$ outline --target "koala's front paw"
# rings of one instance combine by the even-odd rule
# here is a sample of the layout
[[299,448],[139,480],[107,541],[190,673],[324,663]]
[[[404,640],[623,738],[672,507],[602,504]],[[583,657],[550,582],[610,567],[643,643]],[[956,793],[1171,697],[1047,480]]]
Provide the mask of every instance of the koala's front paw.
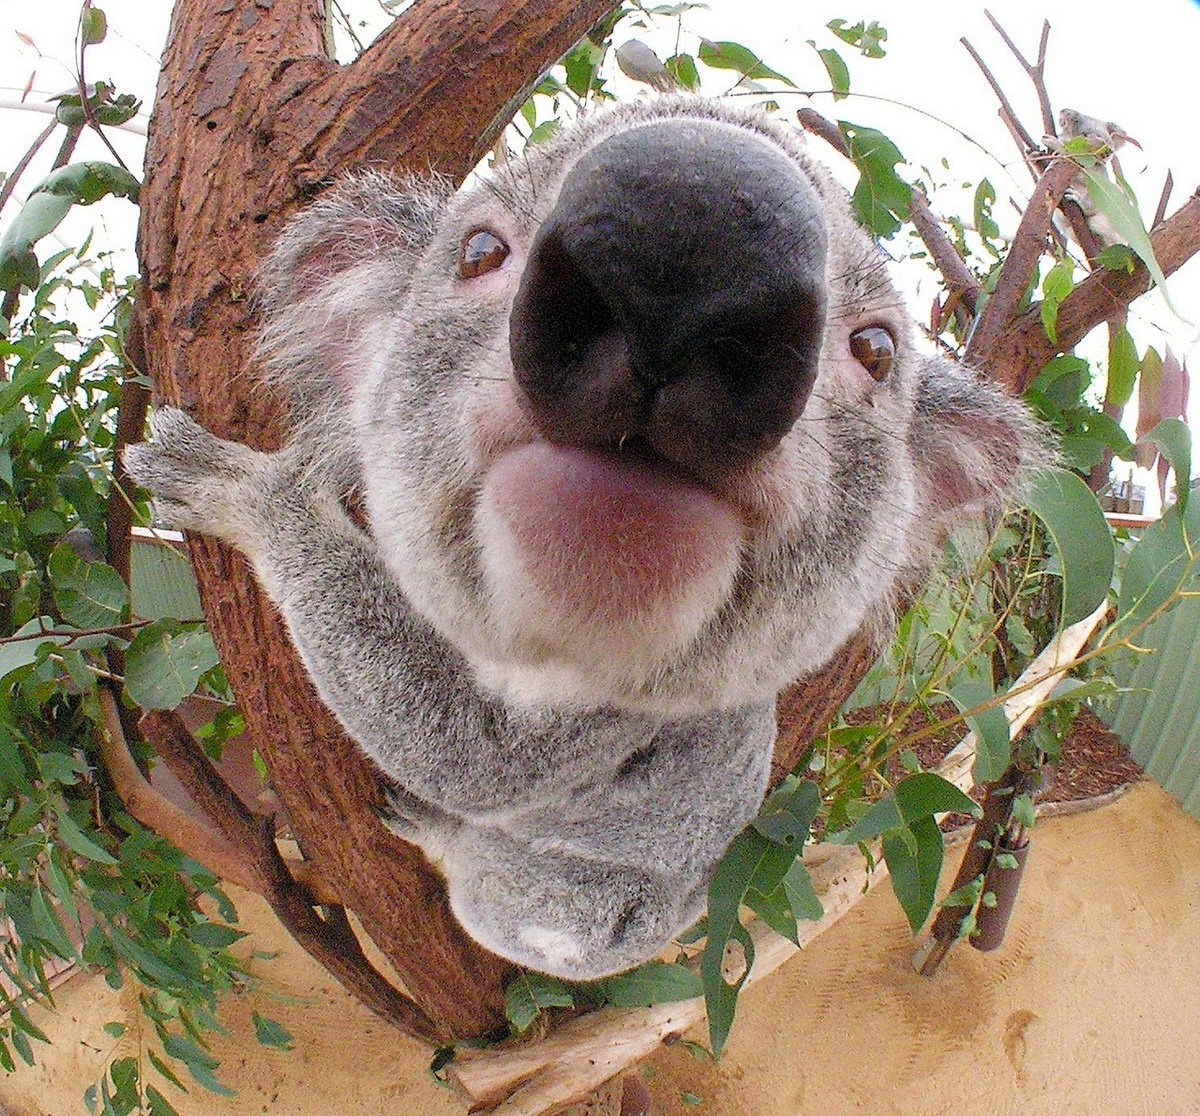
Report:
[[151,442],[130,445],[124,452],[124,463],[135,483],[151,491],[158,514],[173,527],[210,534],[242,547],[253,532],[256,498],[264,489],[264,455],[244,446],[217,438],[178,409],[165,408],[156,411],[151,420]]

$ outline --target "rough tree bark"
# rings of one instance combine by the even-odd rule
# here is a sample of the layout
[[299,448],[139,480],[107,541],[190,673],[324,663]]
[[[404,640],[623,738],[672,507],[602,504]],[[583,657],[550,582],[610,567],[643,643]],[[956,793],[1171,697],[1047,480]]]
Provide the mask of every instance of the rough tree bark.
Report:
[[[265,449],[279,445],[285,432],[284,410],[245,373],[254,272],[284,219],[341,169],[369,163],[464,176],[538,76],[615,5],[606,0],[418,0],[354,65],[339,67],[324,54],[323,0],[177,0],[149,136],[138,247],[144,273],[136,324],[145,344],[141,369],[152,376],[160,399],[182,405],[214,432]],[[226,838],[245,847],[248,870],[270,879],[263,889],[297,937],[366,1004],[429,1043],[484,1034],[503,1024],[502,985],[507,967],[465,938],[449,913],[439,881],[414,849],[388,834],[374,813],[381,800],[377,774],[318,701],[279,621],[240,556],[209,539],[189,539],[204,607],[232,687],[302,848],[322,883],[321,908],[301,879],[290,878],[270,844],[270,832],[225,799],[203,761],[191,762],[170,718],[148,725],[164,756],[173,756]],[[775,772],[782,774],[824,726],[872,662],[871,644],[860,636],[825,671],[798,684],[780,699],[781,737]],[[984,362],[998,378],[1020,384],[1043,356],[1032,321],[989,323],[994,344]],[[1091,295],[1082,286],[1059,310],[1059,337],[1111,314],[1114,278]],[[396,971],[411,999],[395,994],[352,945],[346,911],[352,910]],[[1155,237],[1183,236],[1182,260],[1200,246],[1193,201]]]

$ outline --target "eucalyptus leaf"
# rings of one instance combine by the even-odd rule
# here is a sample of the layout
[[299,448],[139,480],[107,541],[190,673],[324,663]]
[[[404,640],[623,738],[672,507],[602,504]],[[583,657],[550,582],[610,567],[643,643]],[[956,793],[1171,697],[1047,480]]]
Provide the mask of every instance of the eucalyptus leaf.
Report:
[[1108,220],[1117,234],[1140,258],[1169,306],[1183,321],[1187,321],[1174,305],[1166,286],[1166,278],[1154,254],[1150,238],[1143,221],[1132,199],[1099,168],[1081,167],[1089,197],[1103,216]]
[[1166,458],[1175,473],[1176,483],[1177,503],[1181,513],[1186,512],[1189,492],[1189,480],[1191,476],[1192,454],[1191,432],[1186,423],[1177,418],[1170,417],[1162,420],[1139,440],[1155,445]]
[[1115,553],[1110,530],[1095,496],[1078,476],[1063,469],[1053,468],[1039,471],[1029,482],[1025,504],[1045,525],[1059,559],[1063,580],[1062,626],[1066,627],[1088,617],[1105,599],[1111,584]]
[[[681,965],[658,961],[650,961],[628,972],[593,983],[589,987],[589,997],[594,995],[600,1002],[619,1007],[647,1007],[659,1004],[694,999],[704,993],[701,978],[695,973]],[[567,1003],[556,1006],[571,1006]]]
[[942,867],[944,851],[943,836],[934,817],[921,817],[901,829],[885,833],[882,838],[883,855],[889,870],[893,891],[905,913],[914,934],[918,932],[932,910]]
[[126,653],[126,689],[132,701],[147,709],[173,709],[186,697],[194,692],[203,674],[218,664],[218,658],[211,637],[202,627],[163,620],[147,626],[136,634]]
[[1000,777],[1008,765],[1011,755],[1011,738],[1010,727],[1003,707],[989,683],[977,678],[963,678],[947,694],[963,714],[974,709],[980,710],[965,717],[976,737],[976,758],[972,770],[975,783],[990,782]]

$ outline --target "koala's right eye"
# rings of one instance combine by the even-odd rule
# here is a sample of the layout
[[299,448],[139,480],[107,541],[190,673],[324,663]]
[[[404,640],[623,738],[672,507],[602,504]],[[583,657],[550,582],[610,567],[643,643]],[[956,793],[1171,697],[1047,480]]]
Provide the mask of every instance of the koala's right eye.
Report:
[[478,229],[466,235],[460,247],[458,267],[460,276],[465,279],[473,279],[503,266],[510,254],[510,249],[506,242],[490,230]]

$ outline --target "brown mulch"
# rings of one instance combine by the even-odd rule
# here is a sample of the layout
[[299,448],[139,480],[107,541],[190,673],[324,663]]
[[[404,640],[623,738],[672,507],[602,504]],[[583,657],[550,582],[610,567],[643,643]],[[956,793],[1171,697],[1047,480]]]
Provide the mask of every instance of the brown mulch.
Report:
[[[1093,713],[1085,708],[1079,713],[1063,743],[1057,764],[1047,770],[1053,780],[1034,797],[1039,804],[1083,801],[1105,795],[1125,787],[1142,776],[1142,771],[1119,738]],[[957,724],[918,743],[913,750],[924,769],[933,769],[964,736],[964,726]],[[914,733],[929,723],[919,711],[913,714],[906,727],[906,733]],[[934,714],[944,719],[954,715],[953,706],[935,708]],[[899,777],[901,770],[898,760],[889,769],[890,776]],[[982,801],[982,788],[977,788],[972,796]],[[870,721],[870,710],[866,712],[865,720]]]

